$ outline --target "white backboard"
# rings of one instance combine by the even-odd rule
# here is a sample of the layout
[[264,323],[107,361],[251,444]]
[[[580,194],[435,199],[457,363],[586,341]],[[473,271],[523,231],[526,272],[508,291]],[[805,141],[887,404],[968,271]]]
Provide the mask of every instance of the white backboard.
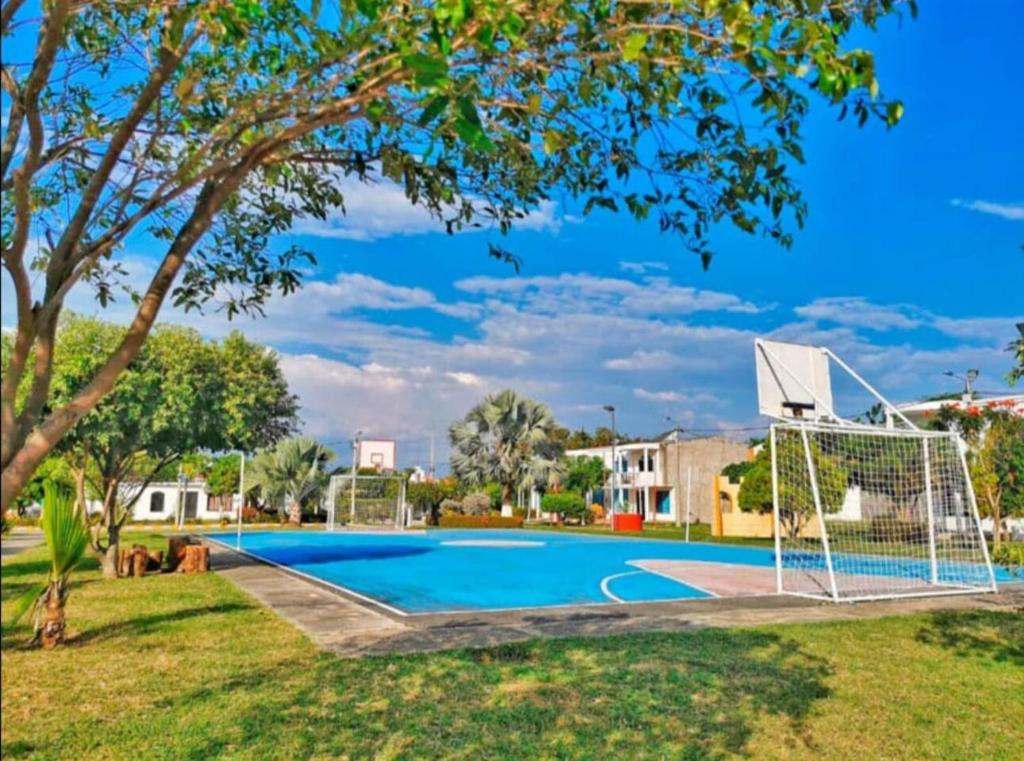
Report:
[[778,419],[789,419],[798,418],[816,420],[834,417],[828,355],[823,348],[802,344],[756,339],[755,344],[755,361],[757,378],[759,413]]

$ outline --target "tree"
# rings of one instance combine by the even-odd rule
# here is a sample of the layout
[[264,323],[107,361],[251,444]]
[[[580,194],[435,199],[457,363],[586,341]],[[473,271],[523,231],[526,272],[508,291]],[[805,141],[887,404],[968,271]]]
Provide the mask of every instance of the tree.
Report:
[[1009,343],[1006,350],[1013,354],[1015,363],[1009,372],[1006,377],[1007,383],[1014,387],[1020,380],[1024,379],[1024,327],[1018,326],[1021,331],[1021,336]]
[[962,408],[951,405],[942,408],[931,426],[940,430],[953,430],[959,433],[969,445],[967,460],[980,514],[993,519],[993,544],[996,551],[1001,546],[1005,518],[1024,516],[1024,417],[1010,404],[990,403]]
[[240,484],[241,466],[241,457],[236,454],[229,454],[216,459],[206,478],[207,492],[211,495],[221,497],[238,493]]
[[44,487],[45,496],[41,525],[50,557],[46,582],[29,589],[23,596],[15,617],[19,618],[30,609],[33,615],[34,641],[39,643],[44,649],[51,649],[64,642],[66,628],[65,609],[69,593],[68,581],[71,574],[80,561],[88,545],[89,533],[85,523],[83,514],[75,509],[70,492],[64,491],[50,481]]
[[329,480],[325,465],[336,457],[333,451],[313,439],[306,437],[293,437],[278,443],[274,449],[263,450],[253,461],[252,472],[254,487],[258,486],[265,500],[271,504],[286,504],[290,522],[295,525],[301,525],[302,508],[316,502]]
[[[337,179],[392,181],[450,232],[489,223],[503,232],[557,192],[578,201],[584,212],[622,209],[640,221],[652,216],[707,265],[712,254],[707,234],[722,220],[789,245],[807,210],[789,167],[803,160],[800,131],[814,94],[862,124],[874,116],[893,126],[903,107],[881,96],[871,53],[842,46],[855,28],[872,27],[903,4],[916,13],[914,0],[858,0],[828,4],[773,0],[756,3],[457,2],[387,4],[374,0],[340,0],[330,13],[320,2],[149,3],[4,0],[0,35],[36,40],[30,62],[14,61],[15,44],[3,47],[2,252],[16,302],[17,327],[0,394],[2,505],[6,509],[48,451],[107,394],[138,353],[167,298],[190,309],[220,298],[227,313],[258,312],[271,291],[293,292],[309,254],[293,246],[271,251],[272,239],[302,217],[322,218],[345,201]],[[52,405],[49,394],[58,319],[70,291],[91,286],[104,306],[123,284],[125,244],[150,243],[162,257],[122,338],[72,399]],[[516,255],[492,244],[491,255],[516,263]],[[23,403],[15,401],[23,377],[30,387]],[[34,289],[32,270],[44,273]]]
[[519,486],[546,485],[550,474],[558,470],[561,451],[552,434],[557,426],[548,406],[520,396],[514,391],[506,390],[487,398],[468,413],[465,418],[452,424],[448,432],[453,451],[450,458],[453,475],[471,486],[482,486],[491,481],[500,485],[502,507],[510,506],[512,497]]
[[458,482],[454,477],[410,483],[407,490],[407,500],[416,507],[418,511],[426,515],[428,523],[435,526],[440,513],[442,503],[448,500],[453,500],[460,494],[460,487]]
[[[295,426],[294,411],[287,389],[269,385],[265,399],[249,399],[226,384],[224,349],[218,344],[204,340],[193,330],[167,325],[160,327],[119,378],[114,390],[67,434],[59,447],[75,472],[79,501],[84,503],[87,489],[102,502],[101,516],[92,537],[92,548],[101,558],[105,577],[116,577],[120,530],[146,485],[180,461],[192,479],[203,476],[212,468],[211,457],[196,450],[236,449]],[[124,332],[122,326],[66,313],[57,334],[58,355],[54,363],[51,397],[57,404],[74,397]],[[264,367],[241,364],[233,368],[233,376],[242,387],[267,375]],[[251,420],[253,431],[238,432],[231,424],[238,416]]]
[[603,487],[607,481],[611,471],[605,467],[604,462],[600,457],[567,457],[564,466],[565,474],[561,481],[565,489],[585,495]]
[[544,495],[541,502],[541,508],[544,512],[553,513],[563,517],[578,519],[581,523],[585,523],[587,508],[583,495],[575,491],[551,492]]
[[[780,522],[787,536],[798,537],[804,525],[816,515],[816,507],[809,478],[780,479],[779,488]],[[738,504],[742,511],[767,513],[773,511],[773,498],[771,464],[771,447],[769,443],[759,451],[749,469],[743,475],[738,495]],[[842,508],[847,489],[847,473],[833,458],[824,453],[815,441],[810,440],[811,455],[814,466],[823,514],[839,512]],[[806,455],[802,441],[798,435],[780,432],[777,441],[779,462],[789,462],[806,473]]]

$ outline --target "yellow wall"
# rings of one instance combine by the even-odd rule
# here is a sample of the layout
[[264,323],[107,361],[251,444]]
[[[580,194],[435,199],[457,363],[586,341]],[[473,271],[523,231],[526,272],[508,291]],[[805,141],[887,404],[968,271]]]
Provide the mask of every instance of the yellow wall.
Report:
[[[712,535],[718,537],[736,537],[769,538],[773,537],[773,517],[771,513],[764,514],[740,511],[738,503],[739,484],[730,483],[728,479],[718,474],[714,480],[714,512],[712,524]],[[820,531],[816,517],[800,530],[800,536],[806,538],[820,537]],[[733,509],[726,511],[722,509],[723,495],[727,495]]]

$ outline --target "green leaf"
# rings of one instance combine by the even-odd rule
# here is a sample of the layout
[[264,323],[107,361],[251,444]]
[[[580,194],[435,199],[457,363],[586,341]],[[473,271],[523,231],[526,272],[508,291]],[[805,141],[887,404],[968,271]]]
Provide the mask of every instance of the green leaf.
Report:
[[448,73],[448,62],[442,58],[429,56],[418,53],[403,56],[402,63],[413,71],[416,83],[425,86],[429,86],[435,84],[440,80],[446,77]]
[[417,122],[419,126],[424,127],[431,123],[441,114],[447,109],[449,101],[448,96],[438,96],[429,101],[423,110]]
[[626,61],[632,61],[639,57],[647,42],[647,35],[640,33],[634,33],[629,36],[623,48],[623,59]]

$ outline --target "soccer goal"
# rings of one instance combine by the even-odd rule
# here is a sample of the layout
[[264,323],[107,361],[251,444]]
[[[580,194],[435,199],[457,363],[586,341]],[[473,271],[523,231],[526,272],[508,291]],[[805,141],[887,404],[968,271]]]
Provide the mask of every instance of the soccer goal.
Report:
[[403,528],[407,523],[406,489],[406,479],[404,475],[392,474],[370,475],[359,475],[339,474],[331,477],[326,501],[327,529],[333,530],[342,525]]
[[[760,410],[776,418],[766,445],[770,446],[777,586],[779,592],[839,602],[930,595],[996,591],[995,579],[965,460],[963,443],[955,433],[920,430],[827,349],[762,341],[757,342]],[[843,419],[833,409],[828,367],[833,359],[887,408],[886,425],[871,425]]]

